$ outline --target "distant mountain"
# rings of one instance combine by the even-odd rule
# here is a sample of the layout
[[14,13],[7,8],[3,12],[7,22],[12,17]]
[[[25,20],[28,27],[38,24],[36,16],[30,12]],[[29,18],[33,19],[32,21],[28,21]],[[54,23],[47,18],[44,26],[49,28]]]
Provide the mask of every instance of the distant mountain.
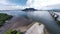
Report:
[[21,11],[37,11],[37,9],[31,8],[26,8]]

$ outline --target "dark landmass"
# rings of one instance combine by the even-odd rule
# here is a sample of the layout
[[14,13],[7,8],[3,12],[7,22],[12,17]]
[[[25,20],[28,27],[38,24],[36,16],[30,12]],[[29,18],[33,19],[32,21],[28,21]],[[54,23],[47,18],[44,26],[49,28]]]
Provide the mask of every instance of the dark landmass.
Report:
[[37,9],[31,8],[26,8],[21,11],[37,11]]

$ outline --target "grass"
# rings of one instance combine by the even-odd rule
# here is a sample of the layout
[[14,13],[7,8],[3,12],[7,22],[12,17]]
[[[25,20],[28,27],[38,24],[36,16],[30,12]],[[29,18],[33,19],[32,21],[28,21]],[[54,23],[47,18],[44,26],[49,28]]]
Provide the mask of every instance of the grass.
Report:
[[4,24],[6,20],[10,20],[13,16],[7,14],[1,13],[0,14],[0,27]]
[[15,30],[9,30],[4,34],[22,34],[22,33]]

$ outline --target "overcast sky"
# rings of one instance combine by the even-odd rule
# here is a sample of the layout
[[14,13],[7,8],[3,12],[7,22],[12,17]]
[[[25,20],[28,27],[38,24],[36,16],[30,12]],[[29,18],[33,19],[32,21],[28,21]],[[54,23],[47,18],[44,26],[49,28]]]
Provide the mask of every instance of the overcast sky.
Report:
[[60,0],[0,0],[0,10],[7,9],[22,9],[26,7],[31,7],[39,9],[43,7],[44,6],[52,5],[59,4],[60,4]]

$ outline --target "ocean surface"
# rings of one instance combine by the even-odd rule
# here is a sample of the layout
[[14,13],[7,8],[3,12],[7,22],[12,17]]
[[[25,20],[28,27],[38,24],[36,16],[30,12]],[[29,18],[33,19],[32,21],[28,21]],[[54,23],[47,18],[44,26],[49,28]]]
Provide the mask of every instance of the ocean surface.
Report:
[[[0,11],[0,13],[6,13],[10,15],[17,16],[17,17],[20,16],[27,16],[27,17],[36,21],[38,21],[43,24],[44,24],[48,31],[52,34],[60,34],[60,28],[57,23],[52,17],[49,13],[48,11],[33,11],[29,12],[19,11]],[[60,15],[60,12],[56,12],[59,13]]]

